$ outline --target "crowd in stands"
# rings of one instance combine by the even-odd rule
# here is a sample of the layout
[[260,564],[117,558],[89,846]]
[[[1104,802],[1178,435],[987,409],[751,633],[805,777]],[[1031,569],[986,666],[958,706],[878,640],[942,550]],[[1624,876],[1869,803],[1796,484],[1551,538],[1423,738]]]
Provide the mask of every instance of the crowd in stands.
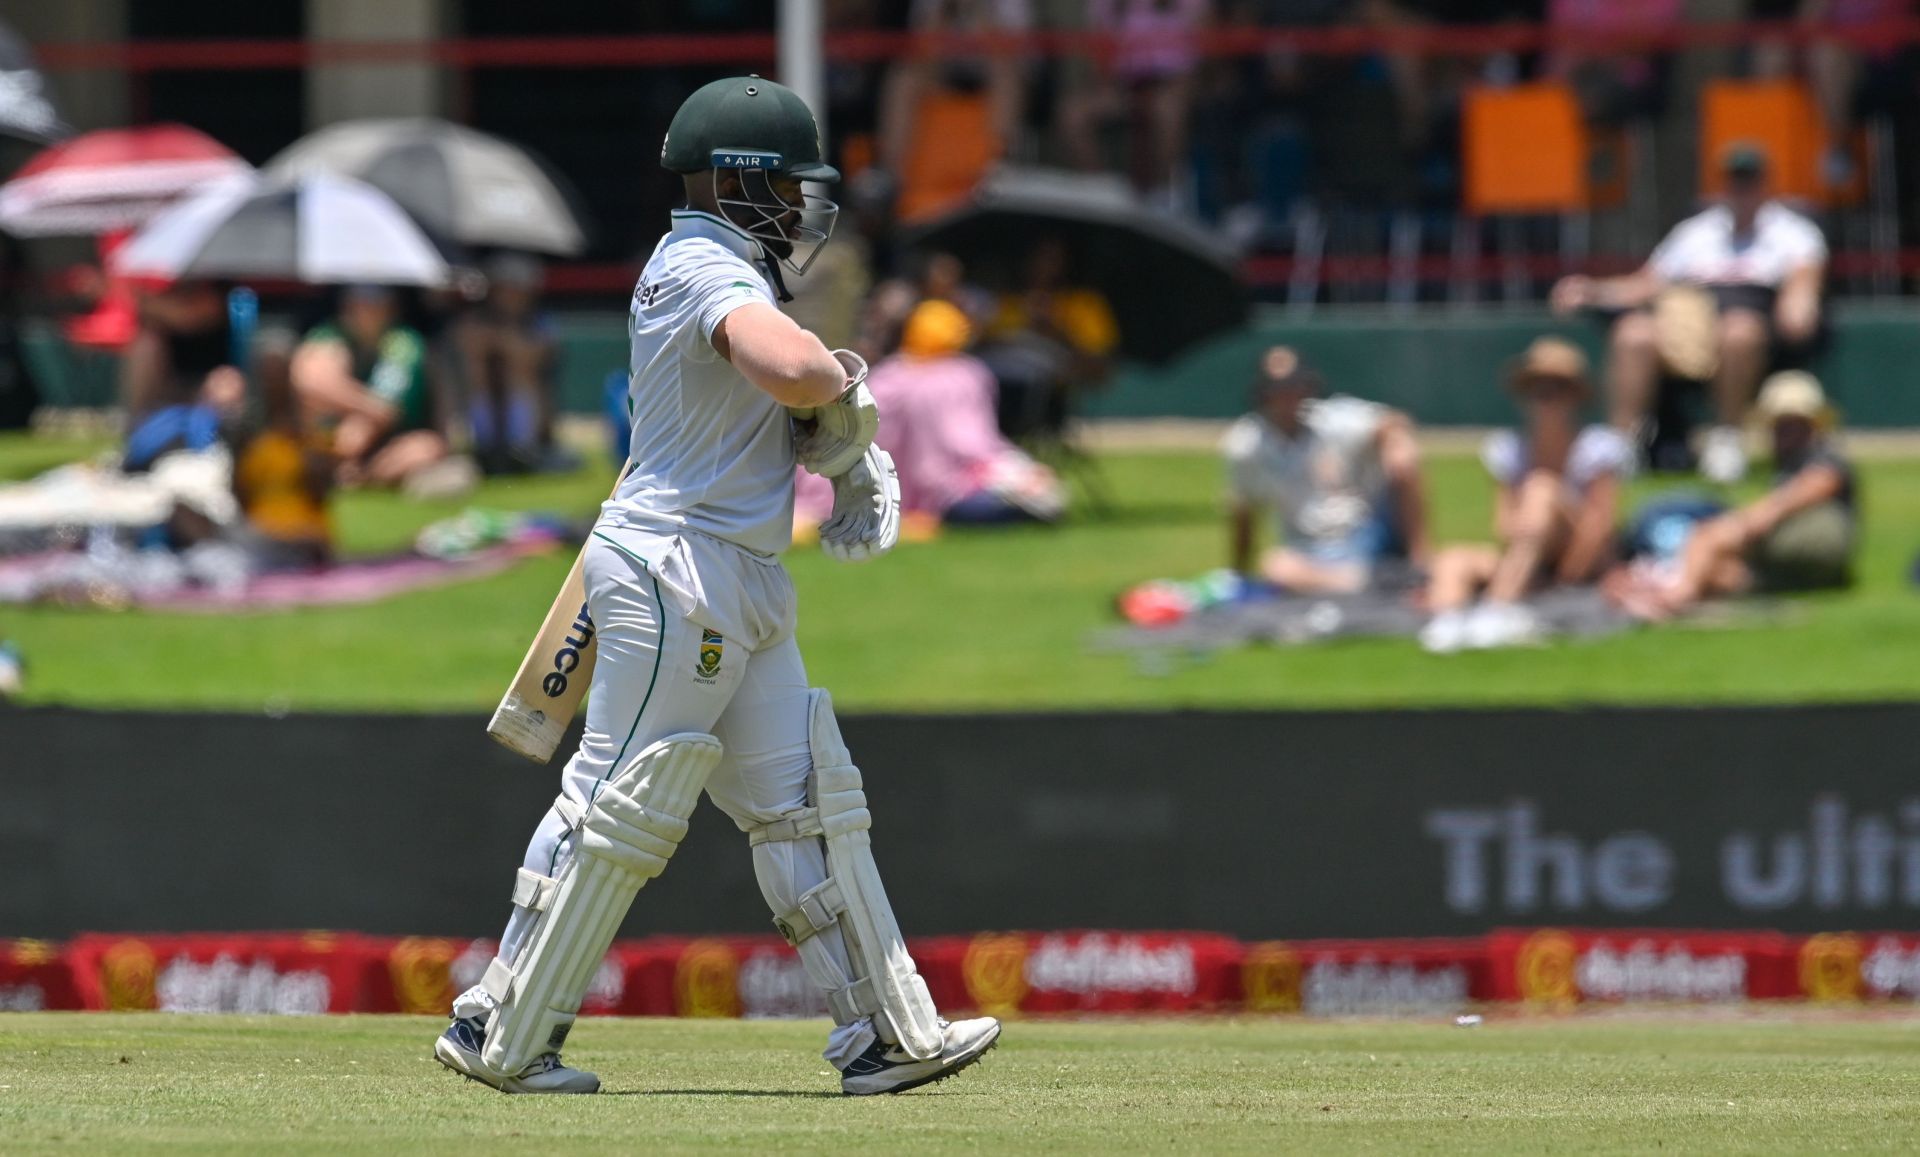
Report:
[[[899,13],[877,0],[847,0],[829,7],[831,27],[859,30],[896,22],[925,37],[925,47],[887,63],[831,62],[832,122],[857,188],[910,222],[936,211],[996,159],[1123,173],[1154,204],[1197,214],[1250,245],[1286,248],[1286,232],[1307,206],[1366,213],[1400,210],[1453,213],[1463,205],[1462,113],[1470,91],[1539,80],[1569,89],[1595,138],[1654,126],[1691,105],[1676,97],[1676,56],[1669,50],[1629,50],[1631,38],[1670,34],[1696,15],[1684,0],[1004,0],[913,0]],[[1749,19],[1791,32],[1746,44],[1719,71],[1754,81],[1790,80],[1807,91],[1819,122],[1818,195],[1857,200],[1863,158],[1858,129],[1875,118],[1906,134],[1920,109],[1911,48],[1897,41],[1876,49],[1859,37],[1914,15],[1911,0],[1752,0],[1711,14],[1714,20]],[[1222,27],[1346,31],[1377,37],[1370,52],[1217,54],[1203,50],[1202,34]],[[1545,39],[1517,48],[1427,50],[1410,38],[1423,31],[1526,26],[1542,28]],[[1102,34],[1099,50],[1029,52],[1021,37]],[[950,47],[954,36],[973,36],[985,47],[971,51]],[[1593,162],[1625,179],[1622,156]]]
[[[841,227],[815,267],[793,281],[793,315],[829,343],[865,356],[884,419],[879,441],[897,461],[908,537],[931,537],[943,526],[1057,522],[1078,460],[1071,419],[1113,377],[1124,337],[1103,289],[1080,279],[1065,243],[1037,242],[1010,283],[984,287],[956,253],[896,250],[899,230],[943,211],[1002,159],[1120,173],[1155,211],[1197,216],[1257,245],[1310,202],[1366,210],[1458,207],[1462,102],[1472,87],[1546,78],[1569,87],[1592,125],[1646,124],[1671,107],[1672,57],[1582,49],[1585,40],[1671,28],[1689,14],[1678,0],[913,0],[896,13],[877,0],[844,0],[827,6],[832,28],[899,24],[929,37],[924,48],[876,63],[829,61],[829,123],[848,181]],[[1430,617],[1420,639],[1433,652],[1511,645],[1540,637],[1530,603],[1553,588],[1591,589],[1636,619],[1665,620],[1726,594],[1844,585],[1856,544],[1856,477],[1831,440],[1833,413],[1809,367],[1828,337],[1829,247],[1820,223],[1779,191],[1779,158],[1742,140],[1714,157],[1711,204],[1679,221],[1631,274],[1558,278],[1546,298],[1565,326],[1593,322],[1607,335],[1599,367],[1563,336],[1542,336],[1517,357],[1504,380],[1518,423],[1488,439],[1482,457],[1495,489],[1487,542],[1435,543],[1413,418],[1367,397],[1367,382],[1329,382],[1294,349],[1275,346],[1256,365],[1251,408],[1225,435],[1229,566],[1253,584],[1294,595],[1341,596],[1385,589],[1418,600]],[[505,250],[479,260],[481,277],[433,294],[353,284],[295,300],[291,325],[260,327],[245,287],[191,278],[142,292],[104,284],[92,322],[121,329],[119,406],[127,417],[122,469],[137,476],[176,449],[227,455],[236,519],[225,525],[186,505],[164,527],[176,547],[217,539],[240,545],[260,570],[314,566],[334,555],[331,498],[342,489],[383,488],[423,497],[463,494],[480,476],[564,467],[575,462],[555,437],[560,344],[543,307],[541,261]],[[1858,182],[1860,118],[1920,110],[1909,49],[1865,47],[1846,33],[1913,15],[1909,0],[1752,0],[1750,15],[1814,30],[1743,51],[1749,75],[1801,77],[1825,127],[1818,179],[1833,190]],[[1764,498],[1730,510],[1711,502],[1631,512],[1626,484],[1641,469],[1694,470],[1718,485],[1743,479],[1758,423],[1777,474]],[[1200,42],[1208,28],[1253,26],[1363,29],[1389,37],[1373,52],[1210,56]],[[1397,51],[1392,37],[1424,28],[1542,22],[1556,34],[1538,52]],[[1104,33],[1099,52],[1025,54],[1018,36],[1052,30]],[[824,482],[797,474],[796,532],[804,539],[832,504]],[[941,35],[983,36],[956,51]]]

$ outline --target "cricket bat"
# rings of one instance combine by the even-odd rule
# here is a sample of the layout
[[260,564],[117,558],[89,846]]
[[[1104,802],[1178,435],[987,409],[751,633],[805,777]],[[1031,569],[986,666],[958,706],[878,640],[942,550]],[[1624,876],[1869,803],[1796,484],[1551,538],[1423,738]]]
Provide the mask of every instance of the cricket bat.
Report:
[[548,763],[587,692],[596,660],[595,629],[588,612],[583,573],[585,548],[583,547],[505,694],[487,726],[487,734],[503,746],[539,764]]

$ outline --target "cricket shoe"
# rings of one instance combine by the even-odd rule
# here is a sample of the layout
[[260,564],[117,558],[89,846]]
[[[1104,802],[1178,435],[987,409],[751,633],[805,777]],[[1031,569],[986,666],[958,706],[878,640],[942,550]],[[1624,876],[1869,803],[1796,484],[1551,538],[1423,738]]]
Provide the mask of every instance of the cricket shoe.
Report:
[[564,1066],[556,1053],[543,1054],[514,1076],[503,1076],[486,1066],[482,1058],[485,1024],[478,1018],[455,1019],[435,1043],[434,1056],[442,1065],[456,1072],[508,1094],[592,1094],[599,1090],[600,1082],[596,1074]]
[[942,1080],[975,1063],[998,1042],[1001,1024],[991,1016],[950,1023],[941,1019],[944,1043],[940,1056],[925,1060],[915,1059],[897,1046],[878,1040],[842,1071],[843,1093],[853,1096],[897,1093]]

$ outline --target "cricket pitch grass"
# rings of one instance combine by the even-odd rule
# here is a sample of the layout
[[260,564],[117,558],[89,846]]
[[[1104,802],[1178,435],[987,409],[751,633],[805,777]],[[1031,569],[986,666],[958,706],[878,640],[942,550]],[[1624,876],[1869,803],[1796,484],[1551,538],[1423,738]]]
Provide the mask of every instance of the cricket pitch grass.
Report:
[[1536,1017],[1491,1012],[1484,1027],[1458,1028],[1442,1017],[1420,1022],[1191,1019],[1015,1022],[984,1063],[948,1082],[894,1097],[844,1099],[819,1050],[821,1023],[690,1020],[583,1021],[568,1060],[601,1073],[607,1091],[593,1098],[506,1097],[447,1073],[429,1055],[439,1021],[397,1017],[278,1018],[147,1014],[9,1014],[0,1020],[0,1152],[451,1153],[637,1153],[696,1149],[825,1153],[1206,1151],[1263,1152],[1782,1152],[1910,1150],[1920,1143],[1920,1016],[1756,1009],[1739,1012]]

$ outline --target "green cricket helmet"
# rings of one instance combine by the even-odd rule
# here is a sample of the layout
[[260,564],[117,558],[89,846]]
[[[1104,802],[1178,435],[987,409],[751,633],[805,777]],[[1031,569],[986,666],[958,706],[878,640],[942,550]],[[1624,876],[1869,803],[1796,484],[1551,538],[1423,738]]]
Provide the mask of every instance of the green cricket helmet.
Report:
[[804,101],[789,88],[754,75],[715,80],[690,95],[673,117],[661,149],[662,167],[683,175],[713,169],[717,179],[730,172],[739,178],[741,197],[717,197],[719,208],[730,222],[752,236],[797,274],[805,271],[831,234],[839,206],[823,196],[803,192],[798,204],[779,195],[772,182],[779,177],[837,183],[841,174],[825,162],[816,120]]

